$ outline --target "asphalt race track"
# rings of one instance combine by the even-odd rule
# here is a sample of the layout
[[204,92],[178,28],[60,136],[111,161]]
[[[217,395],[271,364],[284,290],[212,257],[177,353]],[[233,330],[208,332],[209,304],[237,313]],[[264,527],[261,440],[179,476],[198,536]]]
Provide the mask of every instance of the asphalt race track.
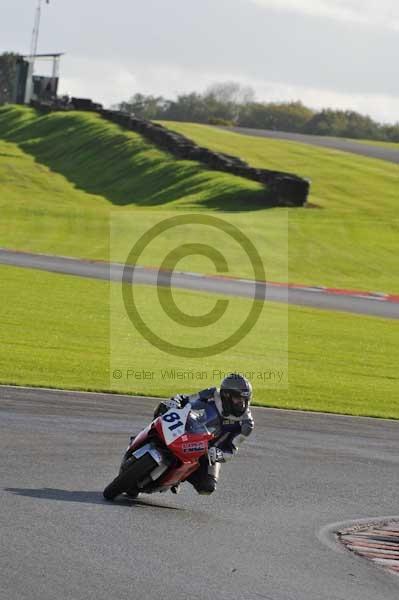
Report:
[[106,503],[102,498],[102,488],[115,476],[120,458],[131,432],[136,432],[148,423],[155,400],[103,394],[85,394],[35,389],[0,387],[1,509],[0,564],[0,600],[95,600],[147,598],[153,600],[398,600],[399,578],[337,547],[332,534],[336,522],[398,514],[399,423],[389,421],[274,410],[255,409],[256,430],[232,462],[223,466],[220,484],[213,497],[198,496],[187,483],[178,497],[168,493]]
[[319,146],[365,156],[371,158],[375,158],[399,164],[399,143],[397,149],[384,146],[369,144],[362,142],[357,142],[350,139],[300,134],[249,128],[227,127],[222,128],[244,135],[292,141],[315,146]]
[[[249,280],[220,278],[197,274],[174,271],[170,283],[174,287],[212,293],[246,297],[259,297],[263,300],[293,304],[313,307],[395,319],[399,319],[399,297],[394,301],[390,301],[382,294],[369,295],[355,294],[342,294],[332,293],[325,289],[321,288],[302,287],[290,288],[268,282],[265,289],[255,287],[255,283]],[[64,257],[27,253],[0,248],[0,264],[5,264],[85,277],[105,280],[122,281],[123,264],[93,261]],[[168,285],[167,274],[162,275],[158,281],[158,270],[141,267],[135,267],[133,279],[135,284],[159,285]]]

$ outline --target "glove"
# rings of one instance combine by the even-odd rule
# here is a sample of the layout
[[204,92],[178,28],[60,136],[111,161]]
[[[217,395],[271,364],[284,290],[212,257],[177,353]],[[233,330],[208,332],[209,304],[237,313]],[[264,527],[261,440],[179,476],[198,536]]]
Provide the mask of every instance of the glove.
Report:
[[213,446],[212,447],[208,449],[208,460],[210,465],[213,465],[218,462],[225,462],[225,460],[223,452],[220,448]]
[[179,403],[177,407],[179,408],[183,408],[189,401],[189,396],[181,394],[176,394],[171,400]]
[[162,415],[172,409],[179,409],[184,406],[186,402],[184,396],[176,395],[176,396],[166,400],[164,400],[159,404],[154,413],[154,419]]
[[173,409],[177,409],[181,408],[181,404],[180,400],[178,396],[171,398],[162,402],[162,404],[166,407],[167,411]]

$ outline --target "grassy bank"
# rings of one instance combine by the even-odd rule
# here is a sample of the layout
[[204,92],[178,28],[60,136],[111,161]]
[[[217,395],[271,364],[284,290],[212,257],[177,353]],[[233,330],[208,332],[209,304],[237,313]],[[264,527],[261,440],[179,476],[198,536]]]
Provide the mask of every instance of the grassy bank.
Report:
[[[202,126],[180,124],[172,125],[204,145],[241,156],[256,166],[294,171],[313,180],[310,202],[318,209],[259,209],[259,184],[228,175],[204,170],[199,164],[188,161],[177,161],[144,141],[141,137],[102,120],[96,115],[83,113],[57,114],[39,117],[33,110],[21,107],[0,108],[0,207],[3,217],[0,223],[0,245],[36,251],[109,259],[109,225],[120,230],[114,238],[118,241],[111,250],[112,258],[123,260],[127,246],[156,222],[183,212],[211,212],[238,226],[254,243],[263,259],[268,277],[275,280],[288,279],[305,283],[399,292],[399,273],[396,266],[396,249],[399,226],[397,213],[399,173],[395,165],[333,151],[286,142],[250,138]],[[230,274],[253,277],[252,269],[235,254],[231,245],[225,248]],[[158,265],[164,256],[164,242],[160,241],[145,257],[147,264]],[[186,260],[185,268],[198,271],[204,268],[203,262],[193,257]],[[177,246],[187,241],[187,233],[176,229],[174,241]],[[205,234],[204,243],[214,242],[213,233]],[[9,222],[16,224],[11,231]]]
[[[162,122],[165,126],[191,138],[199,144],[221,152],[232,153],[249,162],[252,166],[294,172],[312,180],[310,202],[320,207],[347,217],[363,215],[369,218],[396,214],[399,200],[398,188],[399,184],[398,166],[387,162],[335,150],[315,147],[295,142],[248,136],[204,125],[172,122]],[[296,209],[290,212],[296,219],[303,210]],[[319,218],[323,218],[323,213],[319,214]]]
[[256,202],[263,190],[261,185],[241,178],[204,169],[199,163],[192,161],[177,161],[170,155],[157,149],[137,134],[122,130],[118,125],[102,120],[97,114],[76,112],[56,113],[41,117],[32,109],[24,107],[0,107],[0,138],[17,144],[26,153],[34,157],[36,163],[46,166],[51,172],[61,174],[77,189],[92,195],[101,196],[111,205],[117,206],[154,207],[173,204],[194,202],[200,205],[212,201],[220,203],[220,208],[246,199],[249,205]]
[[[74,389],[108,390],[162,396],[167,396],[177,390],[188,391],[216,384],[218,376],[214,371],[230,370],[236,367],[243,371],[254,371],[256,402],[261,405],[384,417],[399,418],[399,409],[395,394],[398,384],[397,365],[399,357],[396,328],[391,321],[280,305],[270,303],[252,333],[237,346],[212,359],[178,359],[154,348],[132,328],[115,300],[118,285],[35,271],[1,266],[1,285],[3,304],[0,349],[0,382],[7,383],[62,387]],[[196,330],[182,327],[170,330],[157,301],[154,288],[138,287],[137,303],[148,324],[167,337],[173,333],[175,343],[194,344],[199,340]],[[209,296],[176,290],[174,296],[178,305],[200,314],[212,307],[215,300]],[[206,377],[180,379],[176,376],[163,376],[162,372],[180,368],[185,371],[204,372]],[[248,311],[248,300],[235,299],[230,308],[238,321]],[[284,371],[281,382],[277,379],[257,378],[257,373],[266,373],[274,369]],[[127,374],[127,369],[140,375],[142,371],[155,374],[150,379]],[[289,342],[282,335],[288,312]],[[122,372],[122,379],[111,378],[115,368]],[[110,298],[114,298],[110,332]],[[121,341],[113,348],[112,339]],[[205,331],[203,338],[206,343],[209,332]]]

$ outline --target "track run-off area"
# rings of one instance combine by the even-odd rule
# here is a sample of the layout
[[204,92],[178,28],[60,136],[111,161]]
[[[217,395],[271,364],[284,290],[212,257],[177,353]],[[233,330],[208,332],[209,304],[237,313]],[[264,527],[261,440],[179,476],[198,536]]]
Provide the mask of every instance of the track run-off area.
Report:
[[156,399],[0,386],[1,509],[2,533],[0,544],[0,599],[27,600],[137,598],[162,598],[168,600],[258,600],[398,600],[399,578],[344,549],[334,536],[343,523],[398,514],[397,477],[399,465],[399,424],[394,421],[254,408],[255,430],[232,462],[223,466],[218,490],[210,497],[198,496],[189,484],[183,484],[180,495],[165,494],[143,495],[136,501],[122,498],[110,504],[102,499],[102,489],[116,474],[121,456],[130,436],[149,422]]
[[[259,295],[262,300],[286,303],[322,309],[342,311],[394,319],[399,319],[399,295],[391,295],[378,292],[370,292],[336,289],[312,286],[263,282],[266,289],[262,289],[253,281],[249,280],[174,271],[171,276],[169,272],[162,273],[159,269],[136,265],[132,271],[132,280],[134,284],[156,285],[170,285],[177,288],[203,292],[253,298]],[[95,279],[116,281],[121,282],[125,265],[118,263],[114,263],[24,252],[0,248],[0,264],[4,264]]]

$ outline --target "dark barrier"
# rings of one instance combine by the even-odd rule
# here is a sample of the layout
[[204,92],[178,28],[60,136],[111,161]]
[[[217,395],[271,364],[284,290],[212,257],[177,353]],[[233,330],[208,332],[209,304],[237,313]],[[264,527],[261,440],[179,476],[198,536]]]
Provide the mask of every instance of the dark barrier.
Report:
[[70,102],[74,109],[78,110],[89,111],[99,111],[103,108],[101,104],[94,103],[91,99],[79,98],[72,97],[70,101]]
[[140,134],[162,149],[171,153],[179,159],[198,161],[210,169],[226,172],[261,183],[265,186],[264,206],[303,207],[307,200],[310,188],[310,180],[299,177],[295,174],[250,167],[246,162],[237,157],[212,151],[206,148],[200,147],[191,140],[162,126],[126,113],[118,111],[103,109],[101,105],[94,103],[89,99],[73,98],[67,102],[61,100],[55,103],[44,103],[32,102],[31,104],[36,108],[43,111],[60,110],[82,110],[98,112],[102,117],[130,130]]
[[158,146],[170,152],[180,159],[193,160],[201,162],[211,169],[227,172],[262,183],[266,186],[265,205],[292,206],[302,206],[306,203],[310,188],[310,181],[294,174],[269,170],[252,168],[245,161],[233,156],[215,152],[197,145],[191,140],[180,134],[173,132],[161,125],[150,122],[122,112],[102,109],[100,113],[103,117],[124,127],[141,134]]

